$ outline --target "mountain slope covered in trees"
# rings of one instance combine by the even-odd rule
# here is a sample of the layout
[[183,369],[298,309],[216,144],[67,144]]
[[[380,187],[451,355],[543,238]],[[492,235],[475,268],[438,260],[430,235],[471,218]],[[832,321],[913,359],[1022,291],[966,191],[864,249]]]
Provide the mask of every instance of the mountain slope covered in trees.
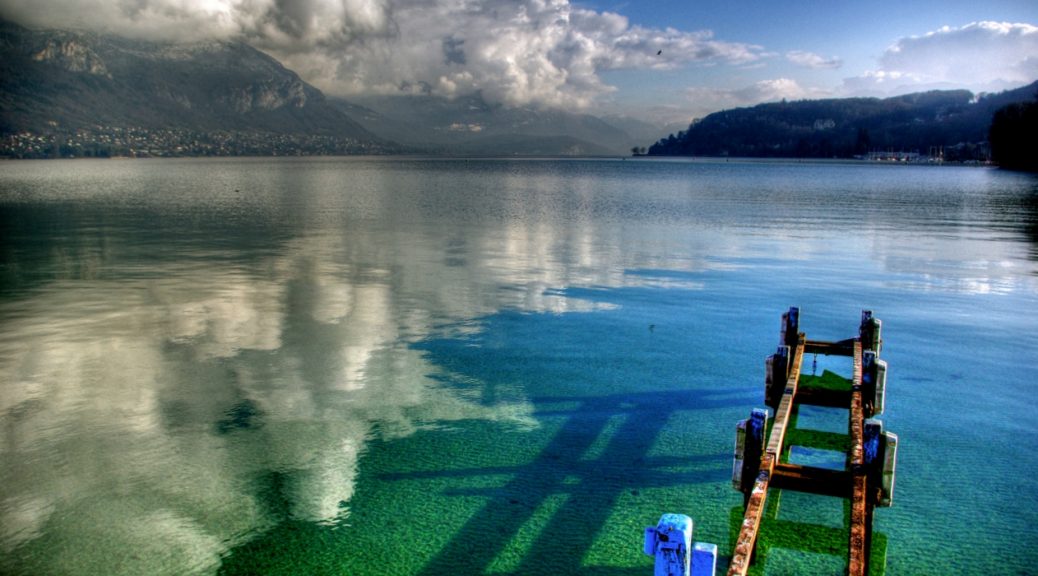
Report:
[[993,159],[1002,167],[1012,169],[1038,172],[1038,97],[1032,101],[1011,104],[997,110],[994,115],[990,132],[990,139]]
[[829,99],[774,103],[717,112],[692,123],[687,130],[660,140],[648,149],[649,155],[832,158],[848,158],[878,151],[917,152],[924,154],[941,149],[948,160],[983,159],[987,154],[988,133],[995,111],[1012,103],[1033,100],[1038,90],[1037,82],[1019,89],[977,97],[965,90],[923,92],[885,99],[871,98]]

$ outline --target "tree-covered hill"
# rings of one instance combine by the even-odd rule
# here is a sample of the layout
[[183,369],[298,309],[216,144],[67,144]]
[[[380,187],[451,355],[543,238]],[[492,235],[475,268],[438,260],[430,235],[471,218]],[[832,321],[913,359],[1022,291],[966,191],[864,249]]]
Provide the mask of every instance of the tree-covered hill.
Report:
[[990,131],[990,139],[993,159],[1002,167],[1012,169],[1038,172],[1038,96],[1029,102],[1013,103],[997,110],[994,115]]
[[718,112],[692,123],[687,130],[660,140],[649,148],[649,155],[839,158],[848,158],[878,151],[918,152],[924,155],[940,149],[948,160],[982,159],[987,156],[988,133],[995,111],[1012,103],[1033,100],[1038,88],[1037,82],[1026,87],[1000,93],[976,96],[965,90],[923,92],[884,99],[872,98],[831,99],[773,103]]

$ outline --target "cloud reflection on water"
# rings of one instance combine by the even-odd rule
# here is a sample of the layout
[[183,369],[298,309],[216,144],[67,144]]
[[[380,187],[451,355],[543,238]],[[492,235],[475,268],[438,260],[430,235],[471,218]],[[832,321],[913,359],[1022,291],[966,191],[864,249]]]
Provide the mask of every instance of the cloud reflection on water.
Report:
[[[520,390],[491,405],[442,386],[441,371],[408,345],[436,331],[508,307],[537,312],[587,311],[602,305],[568,298],[554,288],[572,284],[619,285],[630,279],[594,247],[617,245],[599,238],[605,231],[585,222],[568,229],[527,215],[532,205],[516,200],[514,209],[524,213],[502,228],[467,230],[453,240],[396,229],[375,237],[369,228],[336,230],[320,201],[293,216],[321,224],[276,243],[261,257],[237,261],[219,245],[154,244],[157,255],[140,256],[129,246],[141,232],[99,227],[90,214],[76,213],[84,222],[65,222],[75,243],[59,239],[43,259],[14,262],[25,271],[41,270],[50,280],[0,304],[6,334],[0,338],[0,365],[3,461],[2,548],[19,569],[44,572],[151,573],[212,572],[226,549],[280,521],[278,513],[264,508],[255,482],[272,472],[284,478],[281,488],[290,518],[333,523],[348,513],[358,462],[368,438],[405,436],[425,427],[462,419],[487,419],[524,427],[537,425]],[[160,226],[159,234],[178,233]]]
[[[371,435],[407,435],[430,423],[472,418],[510,421],[519,426],[533,425],[529,407],[522,399],[489,406],[461,397],[430,377],[438,371],[399,338],[403,330],[413,339],[432,328],[432,315],[444,322],[452,311],[488,310],[494,302],[465,302],[466,295],[481,300],[488,294],[445,285],[435,288],[449,312],[404,308],[383,266],[368,265],[357,274],[323,243],[328,237],[316,236],[290,241],[281,253],[250,268],[203,266],[179,272],[176,261],[150,278],[100,282],[66,277],[15,304],[20,310],[6,321],[0,352],[3,465],[2,546],[7,555],[34,541],[49,552],[21,566],[50,573],[76,566],[76,571],[155,573],[214,569],[226,548],[278,521],[258,502],[254,480],[271,470],[283,474],[291,518],[330,523],[347,511],[359,456]],[[507,297],[533,307],[558,309],[539,295]],[[256,408],[250,417],[230,414],[245,401]],[[177,557],[182,564],[162,564],[165,557]],[[545,281],[528,283],[539,292]]]

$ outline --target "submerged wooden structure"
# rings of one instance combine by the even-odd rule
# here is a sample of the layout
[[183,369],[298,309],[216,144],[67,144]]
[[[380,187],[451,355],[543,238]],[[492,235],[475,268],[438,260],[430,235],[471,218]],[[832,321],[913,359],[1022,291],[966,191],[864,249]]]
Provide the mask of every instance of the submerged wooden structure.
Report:
[[[774,412],[769,426],[767,410],[754,409],[749,418],[738,424],[732,484],[744,494],[745,512],[729,567],[728,576],[745,576],[753,559],[769,488],[798,491],[850,499],[850,524],[848,548],[848,575],[867,575],[871,548],[873,509],[878,506],[889,506],[892,502],[897,436],[883,430],[882,423],[873,417],[883,412],[885,396],[886,365],[879,357],[881,346],[881,322],[868,311],[863,311],[858,337],[835,342],[810,340],[799,329],[799,309],[794,307],[783,315],[779,348],[766,362],[765,402]],[[787,431],[796,405],[809,405],[848,409],[848,437],[847,465],[842,471],[788,463]],[[801,370],[805,353],[850,357],[854,371],[849,389],[802,387],[800,383]]]

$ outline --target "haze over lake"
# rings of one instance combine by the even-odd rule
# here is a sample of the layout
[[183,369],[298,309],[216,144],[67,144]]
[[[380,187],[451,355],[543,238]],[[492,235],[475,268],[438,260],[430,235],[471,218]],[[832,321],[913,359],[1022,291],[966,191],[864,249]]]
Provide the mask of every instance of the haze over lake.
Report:
[[[5,162],[0,170],[0,572],[15,574],[650,574],[652,560],[642,554],[642,530],[668,511],[693,517],[698,540],[716,543],[725,564],[743,501],[729,484],[735,422],[763,403],[764,357],[775,351],[781,312],[794,304],[809,338],[836,340],[854,336],[862,308],[883,319],[884,356],[890,367],[884,425],[900,437],[894,506],[876,510],[875,529],[886,549],[886,574],[1027,574],[1038,561],[1038,497],[1029,486],[1038,473],[1032,387],[1038,379],[1038,177],[986,168],[829,163],[614,160],[511,160],[324,158]],[[841,574],[845,569],[840,501],[784,493],[762,563],[763,574]]]

